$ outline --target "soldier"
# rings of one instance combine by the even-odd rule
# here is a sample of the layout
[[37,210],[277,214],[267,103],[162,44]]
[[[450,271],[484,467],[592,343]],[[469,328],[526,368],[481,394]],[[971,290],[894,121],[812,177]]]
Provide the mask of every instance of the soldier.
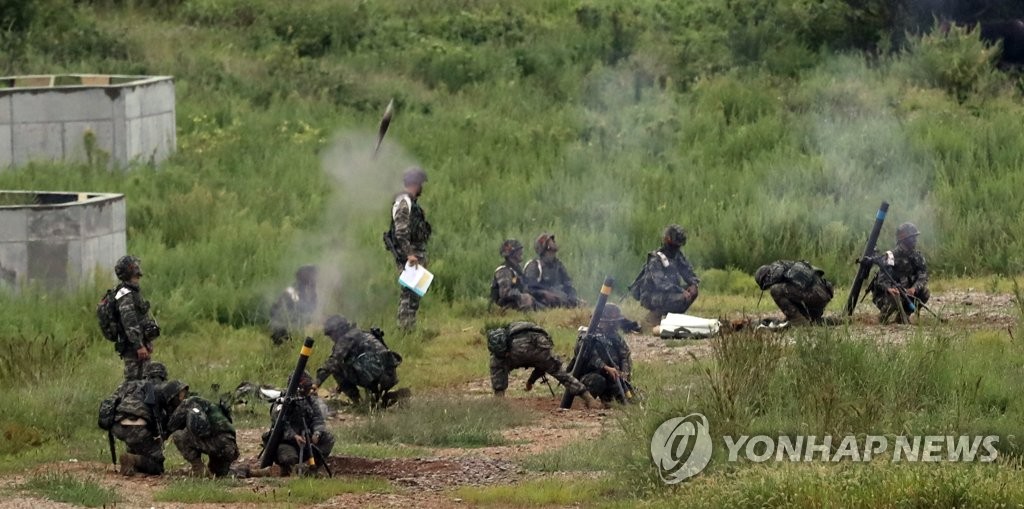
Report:
[[558,247],[554,235],[549,233],[539,235],[535,243],[535,250],[538,257],[528,262],[524,269],[524,278],[530,293],[535,300],[548,307],[574,307],[581,305],[571,279],[565,267],[557,256]]
[[[198,396],[191,396],[179,405],[171,415],[168,425],[170,437],[184,459],[190,463],[192,476],[205,477],[208,472],[218,478],[228,475],[231,463],[239,457],[235,431],[232,422],[229,409],[221,405],[212,403]],[[202,461],[202,454],[207,454],[209,458],[209,471]]]
[[[422,193],[424,183],[428,180],[425,171],[418,167],[411,167],[403,173],[404,191],[397,196],[393,204],[391,226],[385,237],[385,242],[394,255],[399,272],[403,271],[406,264],[428,266],[427,245],[431,232],[431,226],[425,217],[424,211],[418,203],[418,199]],[[407,331],[415,328],[417,312],[419,308],[420,297],[409,289],[402,287],[397,316],[398,327]]]
[[[321,452],[324,458],[328,457],[334,445],[334,437],[327,429],[324,417],[313,393],[314,381],[307,371],[303,373],[299,381],[296,397],[291,403],[290,410],[282,422],[285,427],[274,461],[280,468],[281,477],[290,475],[292,468],[299,463],[301,451],[303,458],[309,458],[312,453],[309,446],[316,446]],[[277,422],[279,413],[284,409],[285,402],[279,399],[272,404],[271,423]],[[265,446],[270,436],[269,430],[263,434],[262,440]],[[320,468],[318,463],[314,468]]]
[[496,396],[503,397],[507,388],[509,372],[517,368],[534,368],[524,388],[528,391],[532,390],[534,383],[546,373],[550,374],[572,394],[583,398],[589,408],[596,408],[600,405],[579,381],[563,369],[561,361],[552,354],[553,344],[547,332],[537,325],[529,322],[512,322],[506,327],[489,330],[487,334],[487,342],[490,353],[490,372],[492,388]]
[[166,382],[168,378],[168,373],[164,364],[159,362],[150,362],[143,371],[143,377],[144,379],[157,384],[159,383]]
[[317,268],[312,265],[306,265],[301,267],[296,271],[294,284],[286,288],[272,306],[270,310],[270,320],[271,338],[274,344],[279,345],[290,338],[289,331],[303,328],[310,323],[317,306],[317,293],[316,288]]
[[365,388],[370,395],[373,403],[383,402],[386,407],[390,400],[388,391],[398,383],[396,368],[401,362],[401,356],[389,350],[383,340],[383,332],[378,329],[371,329],[371,333],[363,331],[340,315],[333,315],[324,324],[324,334],[333,340],[332,353],[323,366],[317,370],[316,386],[320,387],[329,376],[333,376],[337,382],[339,390],[347,396],[355,405],[360,402],[359,386]]
[[648,254],[645,266],[630,287],[631,293],[649,312],[645,320],[652,325],[656,324],[668,313],[685,313],[698,296],[698,288],[700,281],[681,249],[686,243],[687,238],[685,230],[681,226],[673,224],[666,227],[663,234],[663,244],[661,248]]
[[759,267],[754,276],[755,280],[762,291],[769,291],[772,298],[785,315],[787,321],[795,325],[814,323],[822,323],[823,312],[833,296],[833,284],[823,277],[825,272],[806,261],[779,260]]
[[143,372],[149,363],[153,348],[152,341],[160,336],[160,328],[150,314],[150,304],[142,295],[139,283],[143,275],[140,258],[128,255],[122,257],[116,262],[114,270],[120,282],[113,291],[119,319],[118,338],[115,348],[124,362],[124,380],[138,380],[143,378]]
[[506,262],[495,269],[491,286],[491,301],[504,308],[510,308],[525,311],[535,310],[537,304],[526,288],[525,279],[520,267],[522,260],[523,245],[518,241],[513,239],[507,239],[502,244],[499,252]]
[[880,311],[879,321],[884,324],[894,315],[899,323],[909,323],[908,315],[912,313],[918,304],[926,304],[929,299],[927,264],[922,254],[916,248],[917,237],[920,232],[914,224],[908,222],[900,225],[896,232],[897,247],[879,257],[879,270],[870,286],[873,294],[873,302]]
[[[122,475],[130,475],[136,472],[160,476],[164,470],[163,442],[168,436],[168,417],[187,396],[189,387],[181,381],[173,380],[157,384],[147,380],[125,381],[108,400],[114,403],[106,408],[113,408],[112,425],[109,430],[112,436],[126,443],[127,452],[120,456],[120,471]],[[104,411],[105,405],[101,405],[100,422],[105,419]]]
[[[587,388],[589,393],[605,402],[609,402],[614,398],[619,398],[619,380],[630,381],[632,364],[630,347],[618,332],[624,325],[632,322],[624,318],[619,307],[611,303],[607,303],[599,323],[597,333],[591,336],[594,343],[588,359],[584,359],[580,380]],[[574,358],[569,364],[575,367],[575,363],[582,361],[577,358],[587,332],[581,330],[574,351]]]

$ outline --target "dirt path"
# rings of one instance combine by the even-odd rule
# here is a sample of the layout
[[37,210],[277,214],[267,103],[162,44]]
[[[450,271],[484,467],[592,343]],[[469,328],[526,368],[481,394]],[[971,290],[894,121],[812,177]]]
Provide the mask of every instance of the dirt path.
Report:
[[[530,424],[503,430],[504,445],[472,449],[456,448],[435,448],[425,457],[380,459],[339,456],[329,458],[335,475],[346,477],[372,476],[389,480],[394,488],[392,493],[367,493],[338,495],[317,507],[404,507],[443,508],[461,505],[453,490],[458,487],[514,484],[536,476],[525,471],[518,465],[521,460],[537,453],[554,450],[578,440],[594,438],[615,425],[615,410],[585,410],[578,405],[567,411],[558,408],[561,391],[557,389],[553,398],[543,384],[538,384],[530,394],[523,391],[527,373],[521,369],[510,377],[509,400],[534,415]],[[63,473],[116,490],[123,498],[122,507],[183,507],[182,503],[154,503],[154,494],[186,476],[181,470],[159,477],[122,478],[109,464],[67,461],[43,465],[19,474],[0,478],[0,487],[9,495],[0,501],[0,508],[56,509],[72,506],[32,497],[15,489],[29,477],[49,473]],[[945,319],[944,323],[924,314],[921,325],[956,334],[984,329],[1012,333],[1019,314],[1013,295],[966,291],[954,291],[935,295],[929,305]],[[651,335],[633,334],[627,337],[636,363],[665,362],[689,362],[691,353],[699,358],[711,354],[708,341],[669,343]],[[854,317],[854,335],[901,343],[924,328],[907,325],[879,325],[872,305],[863,302]],[[259,452],[261,429],[241,429],[238,434],[242,462],[254,462]],[[454,390],[470,398],[491,397],[489,380],[483,377]],[[259,493],[274,489],[276,480],[252,478],[240,480],[245,487]],[[361,416],[341,413],[329,422],[337,427],[361,420]],[[723,319],[758,319],[779,314],[764,313],[759,315],[729,316]],[[188,508],[227,507],[223,504],[188,504]],[[248,507],[252,504],[232,504],[232,508]]]

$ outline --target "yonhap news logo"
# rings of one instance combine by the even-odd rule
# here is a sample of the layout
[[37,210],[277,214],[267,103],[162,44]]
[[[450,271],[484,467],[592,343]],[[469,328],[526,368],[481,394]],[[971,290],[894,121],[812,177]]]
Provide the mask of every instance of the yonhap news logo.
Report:
[[[776,462],[868,462],[886,459],[891,462],[992,462],[998,458],[997,444],[1000,438],[994,435],[984,436],[921,435],[913,436],[851,435],[838,437],[809,435],[786,436],[743,435],[720,437],[727,453],[724,459],[728,462],[746,461],[751,463]],[[662,480],[667,484],[676,484],[696,475],[705,469],[709,463],[713,452],[713,443],[707,418],[698,412],[670,419],[658,426],[651,440],[651,456]]]
[[661,479],[667,484],[676,484],[701,472],[709,463],[712,452],[712,442],[706,417],[698,412],[686,416],[670,419],[661,424],[655,432],[651,442],[651,456],[658,468]]

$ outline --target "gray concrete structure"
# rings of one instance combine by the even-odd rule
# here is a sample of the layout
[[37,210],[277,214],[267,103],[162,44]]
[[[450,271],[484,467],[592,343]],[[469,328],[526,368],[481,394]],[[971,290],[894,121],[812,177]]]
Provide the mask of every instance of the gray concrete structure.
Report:
[[[91,158],[115,166],[124,166],[133,161],[158,163],[168,157],[176,148],[175,96],[172,77],[93,75],[35,75],[0,78],[0,168],[19,166],[35,160],[58,161],[85,161]],[[86,138],[92,138],[95,149],[88,153]]]
[[97,268],[103,274],[112,274],[113,266],[118,258],[126,254],[126,229],[125,200],[123,194],[22,191],[0,191],[0,288],[17,289],[27,285],[37,285],[49,290],[68,290],[90,281]]

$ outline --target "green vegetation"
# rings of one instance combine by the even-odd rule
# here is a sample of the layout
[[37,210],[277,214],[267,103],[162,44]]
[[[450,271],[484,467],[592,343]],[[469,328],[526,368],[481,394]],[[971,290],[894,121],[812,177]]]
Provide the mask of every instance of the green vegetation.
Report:
[[[0,187],[126,193],[129,251],[144,259],[144,289],[164,330],[154,355],[206,396],[245,380],[283,385],[299,346],[272,347],[264,330],[268,304],[302,263],[319,263],[326,312],[343,312],[364,327],[382,325],[390,345],[405,357],[399,376],[418,395],[410,404],[347,429],[338,450],[386,454],[386,446],[475,447],[501,443],[500,430],[529,418],[503,402],[422,395],[424,390],[460,388],[486,376],[485,323],[521,318],[489,309],[485,297],[501,239],[515,236],[528,245],[542,230],[555,232],[583,297],[591,300],[603,275],[614,275],[620,295],[667,224],[678,221],[690,230],[686,252],[705,281],[694,314],[721,316],[769,309],[747,274],[776,258],[809,258],[842,285],[848,281],[879,201],[893,203],[880,245],[889,246],[898,223],[915,221],[939,288],[1015,289],[1007,277],[1024,271],[1022,80],[993,66],[994,52],[965,30],[922,36],[911,30],[933,22],[908,0],[731,2],[712,0],[449,1],[99,0],[15,0],[0,4],[0,64],[11,74],[86,72],[173,75],[177,94],[178,153],[159,167],[108,170],[100,153],[84,164],[39,163],[0,172]],[[713,506],[895,506],[903,497],[920,505],[989,505],[1019,499],[1017,470],[973,466],[846,468],[723,466],[716,460],[707,475],[674,490],[661,485],[645,453],[652,429],[667,417],[700,411],[730,433],[959,432],[1021,436],[1018,397],[1024,353],[998,327],[967,334],[957,324],[920,328],[905,346],[866,340],[854,330],[793,332],[786,343],[743,334],[716,342],[710,360],[638,364],[635,377],[649,400],[627,412],[602,445],[576,444],[529,459],[526,465],[542,471],[601,470],[614,455],[617,493]],[[95,328],[94,305],[113,277],[105,266],[92,285],[70,295],[0,292],[0,471],[67,456],[106,462],[105,438],[95,428],[96,404],[116,386],[121,364]],[[434,286],[424,300],[418,333],[394,333],[395,272],[380,240],[400,171],[414,163],[431,173],[422,201],[436,233],[430,244]],[[160,496],[176,501],[310,501],[344,490],[343,484],[289,487],[274,495],[247,492],[228,483],[199,482],[175,484]],[[552,330],[559,354],[567,353],[587,310],[543,312],[530,317]],[[596,492],[540,483],[541,503],[592,500]],[[370,157],[378,118],[392,97],[398,110],[379,158]],[[465,499],[528,501],[494,488],[466,491]],[[312,326],[318,342],[309,365],[318,367],[331,349]],[[822,472],[838,475],[843,489],[820,489]],[[998,443],[1005,456],[1019,458],[1019,444],[1008,438]],[[265,424],[265,412],[242,416],[246,426]]]
[[442,447],[479,447],[505,444],[499,432],[505,428],[523,424],[529,421],[528,413],[503,400],[488,399],[470,399],[440,398],[427,396],[414,399],[396,409],[374,415],[366,422],[345,430],[341,434],[345,440],[375,443],[399,443],[423,446]]
[[33,476],[18,487],[34,494],[54,501],[89,507],[105,507],[114,505],[122,500],[115,491],[101,486],[93,480],[84,481],[63,473],[47,473]]
[[567,505],[592,504],[600,500],[606,489],[600,480],[569,478],[549,478],[512,485],[505,485],[482,487],[463,487],[455,490],[455,495],[469,503],[485,506],[520,507],[530,507],[555,505],[563,506]]

